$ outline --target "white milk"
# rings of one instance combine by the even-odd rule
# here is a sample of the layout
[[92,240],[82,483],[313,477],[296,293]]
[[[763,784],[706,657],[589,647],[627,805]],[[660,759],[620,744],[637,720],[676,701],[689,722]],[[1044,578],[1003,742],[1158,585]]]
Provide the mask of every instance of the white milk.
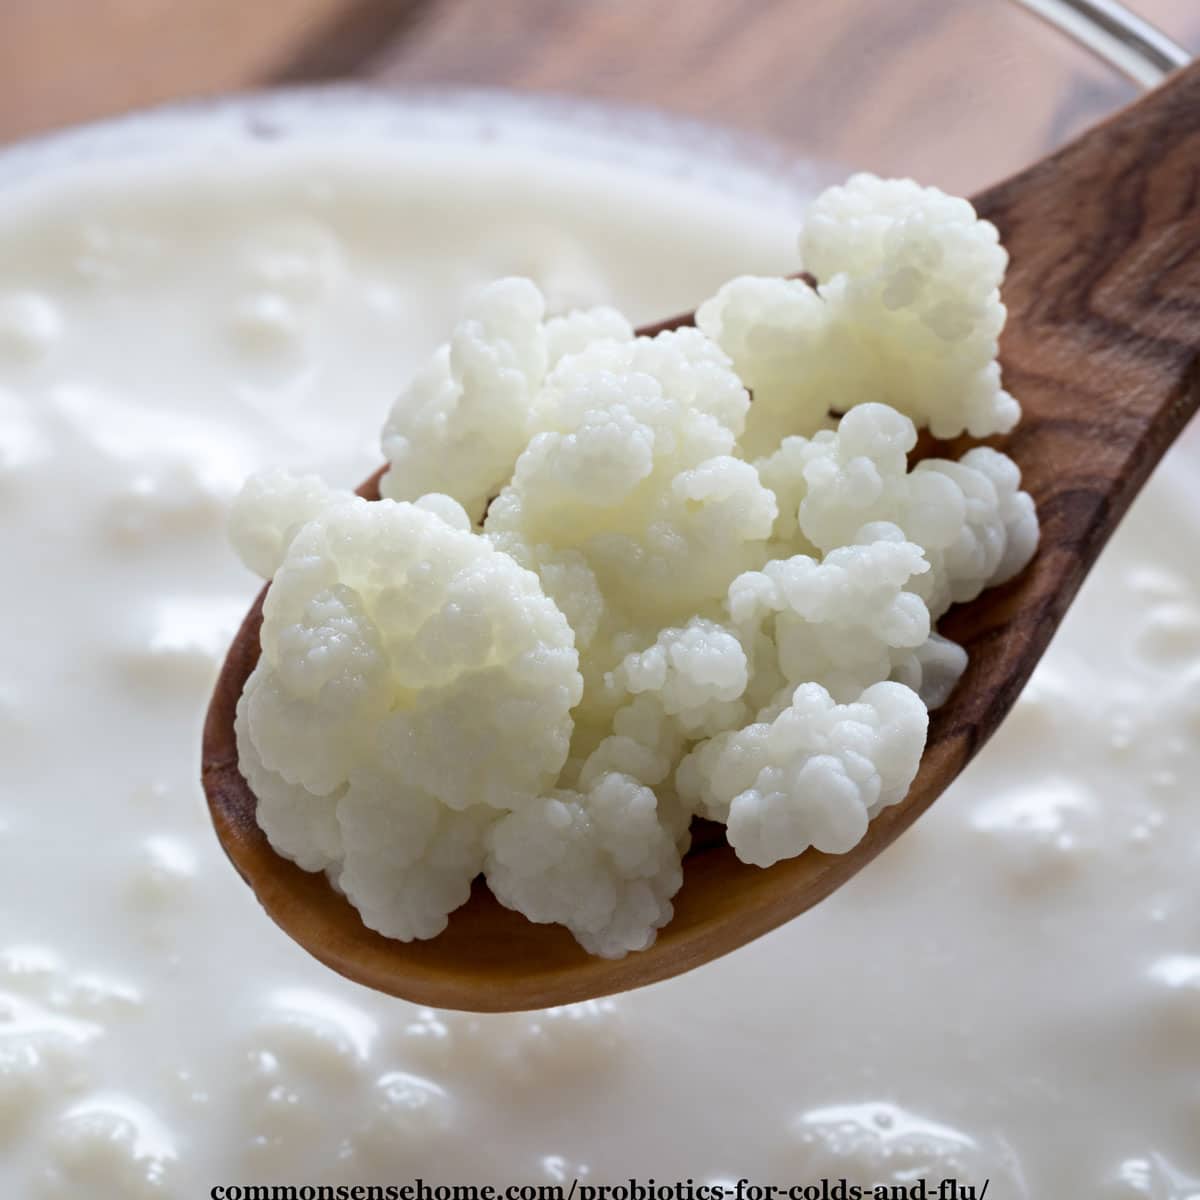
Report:
[[750,1181],[762,1184],[990,1181],[987,1197],[1195,1197],[1200,1159],[1200,516],[1183,480],[1197,460],[1177,451],[1122,529],[1011,719],[964,779],[895,847],[816,911],[718,963],[642,992],[545,1014],[487,1017],[432,1013],[358,988],[327,972],[273,927],[217,849],[197,782],[200,722],[223,648],[257,586],[224,543],[225,506],[247,471],[278,464],[352,485],[378,463],[375,436],[394,391],[448,328],[467,291],[497,273],[530,273],[557,305],[613,301],[641,320],[689,308],[733,272],[794,270],[792,204],[741,199],[699,179],[666,183],[629,166],[584,166],[561,154],[534,156],[500,144],[469,151],[377,140],[278,142],[239,152],[181,136],[175,164],[64,168],[36,185],[12,176],[0,191],[0,1002],[0,1196],[100,1200],[207,1196],[215,1186],[446,1183]]

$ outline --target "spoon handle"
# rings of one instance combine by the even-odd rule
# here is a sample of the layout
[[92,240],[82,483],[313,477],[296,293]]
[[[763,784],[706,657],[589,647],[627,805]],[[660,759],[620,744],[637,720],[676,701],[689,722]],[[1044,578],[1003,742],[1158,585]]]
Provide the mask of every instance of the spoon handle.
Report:
[[1038,503],[1043,525],[1043,557],[1065,550],[1076,559],[1076,571],[1064,570],[1062,609],[1154,466],[1200,404],[1200,67],[1197,63],[1046,160],[975,197],[978,212],[996,224],[1012,260],[1004,291],[1010,318],[1000,346],[1006,384],[1021,401],[1027,417],[1007,443]]
[[1000,344],[1005,383],[1023,404],[1024,420],[1001,444],[1022,468],[1023,484],[1036,501],[1042,530],[1039,550],[1028,570],[986,602],[957,607],[942,624],[943,633],[967,646],[973,660],[952,704],[933,718],[928,757],[918,781],[932,794],[934,775],[944,785],[989,736],[1014,701],[1104,545],[1152,470],[1200,404],[1200,65],[1195,65],[1050,157],[975,197],[976,209],[997,226],[1011,259],[1004,292],[1010,315]]

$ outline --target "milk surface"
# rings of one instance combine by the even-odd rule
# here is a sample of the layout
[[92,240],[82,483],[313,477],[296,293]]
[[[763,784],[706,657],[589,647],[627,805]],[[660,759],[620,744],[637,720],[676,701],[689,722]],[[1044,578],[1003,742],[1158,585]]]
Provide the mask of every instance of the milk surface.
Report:
[[844,1177],[852,1183],[989,1180],[989,1200],[1058,1196],[1182,1200],[1200,1195],[1200,530],[1196,444],[1177,448],[1121,529],[1008,722],[961,781],[896,845],[817,910],[717,963],[641,992],[546,1013],[487,1017],[432,1012],[368,992],[329,973],[274,928],[219,852],[198,785],[199,726],[223,650],[258,585],[224,543],[228,501],[248,471],[280,465],[352,486],[378,465],[377,429],[406,375],[445,335],[469,291],[498,274],[530,274],[556,309],[608,301],[642,321],[690,308],[732,274],[791,272],[798,197],[767,186],[752,201],[702,169],[671,179],[638,162],[600,164],[496,141],[468,146],[313,134],[312,138],[193,144],[184,136],[160,152],[0,175],[0,862],[0,1196],[100,1200],[207,1196],[213,1187],[255,1184],[584,1183],[749,1181],[785,1187]]

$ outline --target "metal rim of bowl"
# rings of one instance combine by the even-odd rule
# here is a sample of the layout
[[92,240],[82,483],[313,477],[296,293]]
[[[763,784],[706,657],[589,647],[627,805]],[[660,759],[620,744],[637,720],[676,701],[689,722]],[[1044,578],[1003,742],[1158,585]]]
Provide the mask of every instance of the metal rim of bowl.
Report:
[[1187,65],[1191,60],[1191,55],[1165,34],[1118,0],[1013,0],[1019,5],[1047,22],[1143,89],[1153,88],[1173,71]]

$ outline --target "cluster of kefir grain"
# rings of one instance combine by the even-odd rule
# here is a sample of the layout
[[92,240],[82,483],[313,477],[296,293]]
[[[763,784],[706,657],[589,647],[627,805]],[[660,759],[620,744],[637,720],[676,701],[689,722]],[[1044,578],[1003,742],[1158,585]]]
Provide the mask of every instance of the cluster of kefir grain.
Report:
[[809,848],[845,853],[861,839],[872,816],[905,796],[924,749],[928,707],[945,700],[966,660],[933,626],[946,609],[1019,572],[1037,546],[1037,517],[1012,460],[982,446],[954,461],[908,462],[920,425],[940,436],[1007,432],[1020,416],[995,364],[1006,253],[967,202],[906,182],[857,176],[811,204],[800,248],[817,282],[741,276],[699,308],[696,326],[641,338],[615,309],[599,307],[552,317],[533,282],[513,277],[486,287],[395,404],[382,435],[388,467],[377,503],[329,490],[317,479],[273,475],[252,480],[234,510],[232,533],[246,563],[272,580],[264,608],[261,657],[238,707],[241,769],[258,797],[258,818],[276,850],[308,870],[325,870],[373,929],[403,940],[436,936],[481,871],[500,902],[536,921],[563,923],[590,952],[611,957],[647,947],[671,916],[693,813],[724,823],[738,857],[763,867]]

